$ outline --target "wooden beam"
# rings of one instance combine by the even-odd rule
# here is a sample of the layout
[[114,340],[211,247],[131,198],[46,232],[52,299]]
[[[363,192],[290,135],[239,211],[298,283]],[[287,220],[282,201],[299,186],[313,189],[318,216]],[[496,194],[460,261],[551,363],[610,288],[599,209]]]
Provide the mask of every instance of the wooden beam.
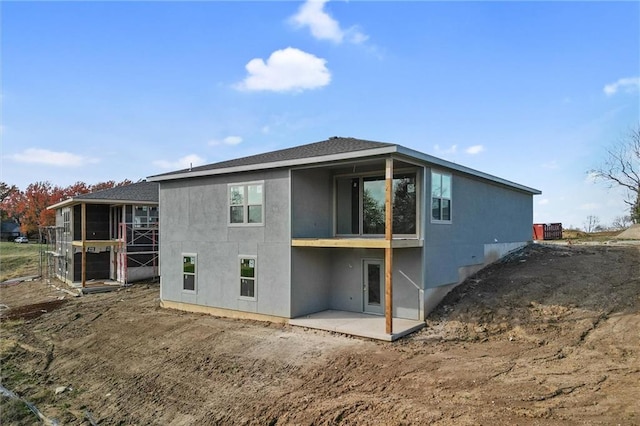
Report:
[[360,238],[346,238],[310,239],[303,238],[305,239],[292,239],[291,243],[292,247],[325,247],[362,248],[385,248],[390,244],[386,239]]
[[[116,246],[120,244],[120,242],[116,240],[86,240],[84,244],[87,247],[107,247]],[[84,242],[80,241],[74,241],[73,240],[72,245],[78,247],[82,247]]]
[[[341,248],[377,248],[382,249],[389,247],[389,241],[384,238],[296,238],[292,238],[291,245],[293,247]],[[394,238],[391,242],[392,248],[406,248],[423,247],[425,241],[415,238],[404,238],[398,239]],[[93,241],[88,241],[90,247]],[[77,244],[80,245],[79,241]]]
[[86,284],[86,203],[81,203],[81,240],[82,244],[81,267],[81,282],[83,289]]
[[386,160],[385,187],[385,238],[387,245],[385,248],[385,312],[386,334],[393,334],[393,311],[392,296],[393,298],[392,285],[393,255],[392,243],[393,235],[392,229],[393,219],[393,206],[392,202],[393,180],[393,158],[389,156]]

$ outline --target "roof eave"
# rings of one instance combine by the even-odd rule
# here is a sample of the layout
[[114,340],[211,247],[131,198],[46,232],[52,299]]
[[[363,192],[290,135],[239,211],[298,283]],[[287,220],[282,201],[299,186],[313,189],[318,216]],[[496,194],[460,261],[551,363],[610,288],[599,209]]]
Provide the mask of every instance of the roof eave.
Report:
[[240,166],[206,170],[168,174],[151,176],[147,177],[147,181],[156,182],[192,178],[234,173],[292,167],[345,160],[388,154],[397,152],[398,145],[391,145],[389,146],[348,152],[337,154],[319,156],[280,161],[267,163],[262,163]]
[[523,185],[483,172],[426,154],[420,152],[412,149],[401,146],[398,146],[398,153],[421,160],[425,162],[463,173],[469,175],[487,180],[534,195],[542,194],[540,190]]
[[47,207],[47,210],[53,210],[76,205],[83,204],[93,204],[116,205],[159,205],[159,201],[131,200],[109,199],[93,199],[71,198]]

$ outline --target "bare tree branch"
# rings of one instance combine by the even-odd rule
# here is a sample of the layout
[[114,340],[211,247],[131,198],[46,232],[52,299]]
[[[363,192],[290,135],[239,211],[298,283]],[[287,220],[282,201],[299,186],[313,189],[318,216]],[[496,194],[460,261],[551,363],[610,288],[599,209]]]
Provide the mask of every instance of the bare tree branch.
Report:
[[630,206],[630,213],[631,218],[634,223],[640,223],[640,124],[625,135],[613,146],[607,150],[602,165],[588,172],[597,180],[607,182],[611,187],[618,186],[625,188],[628,192],[627,199],[623,201]]

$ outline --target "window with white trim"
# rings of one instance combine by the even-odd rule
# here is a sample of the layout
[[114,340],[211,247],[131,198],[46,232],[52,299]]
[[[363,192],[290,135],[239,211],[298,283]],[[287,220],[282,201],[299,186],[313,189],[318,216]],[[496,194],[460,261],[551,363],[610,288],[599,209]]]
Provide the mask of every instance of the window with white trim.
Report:
[[431,205],[432,215],[432,221],[437,222],[451,222],[452,196],[452,178],[450,174],[447,174],[433,171],[431,175],[432,201]]
[[183,291],[194,292],[196,291],[196,278],[197,254],[188,254],[182,253],[183,263]]
[[264,222],[264,186],[263,182],[250,182],[252,183],[232,184],[228,185],[229,203],[229,224],[234,225],[250,224],[253,225],[262,225]]
[[256,300],[257,280],[257,261],[256,257],[250,256],[239,256],[240,270],[240,297],[245,299]]

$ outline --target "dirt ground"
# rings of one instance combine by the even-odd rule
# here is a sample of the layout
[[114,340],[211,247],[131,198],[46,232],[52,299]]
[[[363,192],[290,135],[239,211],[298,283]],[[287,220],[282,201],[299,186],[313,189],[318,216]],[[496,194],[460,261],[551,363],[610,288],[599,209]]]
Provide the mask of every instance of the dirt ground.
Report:
[[[245,424],[278,425],[378,424],[493,425],[640,424],[640,246],[532,246],[484,270],[453,291],[428,318],[426,328],[394,343],[372,341],[319,331],[252,321],[233,320],[161,309],[157,284],[140,284],[115,292],[73,298],[37,280],[1,288],[0,303],[4,304],[0,350],[3,385],[37,406],[42,413],[62,424],[139,425]],[[34,309],[24,306],[50,302]],[[7,417],[1,424],[13,424]]]

